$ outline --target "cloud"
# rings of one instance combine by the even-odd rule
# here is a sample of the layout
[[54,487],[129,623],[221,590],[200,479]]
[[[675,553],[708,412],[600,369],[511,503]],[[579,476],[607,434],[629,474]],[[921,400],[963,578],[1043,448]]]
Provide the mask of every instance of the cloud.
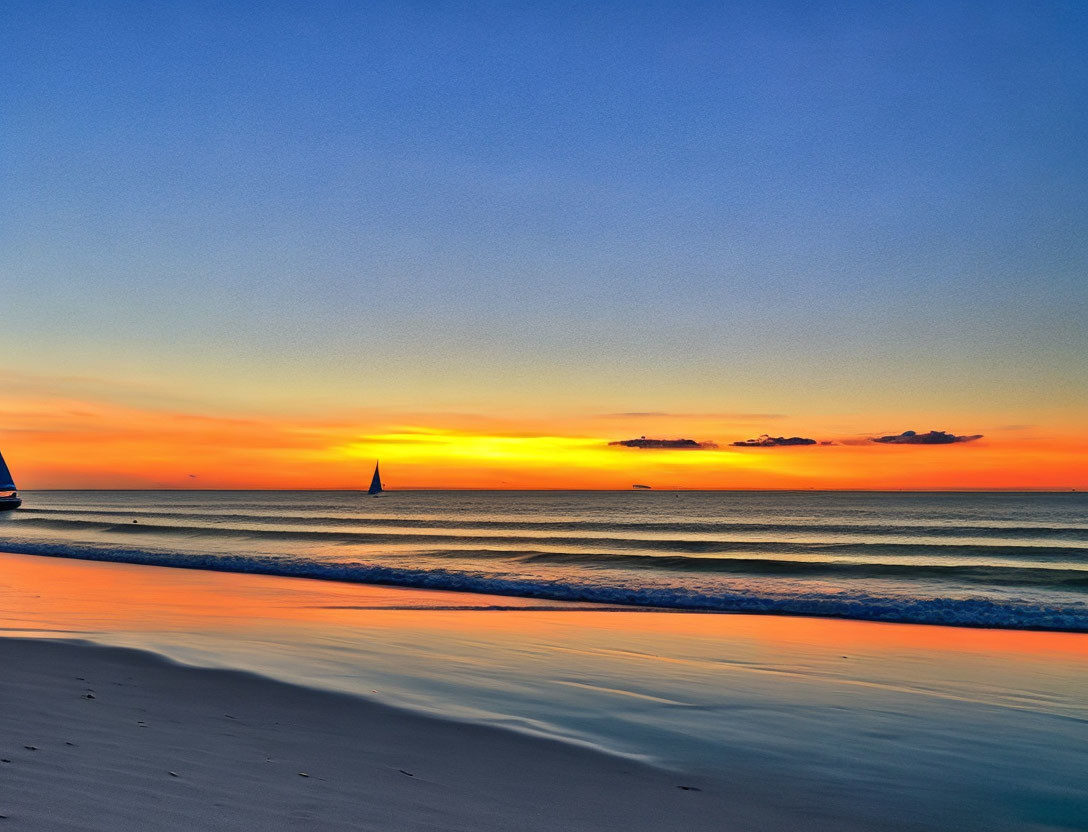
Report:
[[735,447],[769,447],[792,446],[804,446],[817,444],[816,440],[808,438],[798,437],[773,437],[765,434],[755,439],[734,442],[730,444]]
[[873,437],[870,441],[885,444],[937,445],[968,442],[979,439],[982,435],[959,436],[942,431],[931,431],[920,434],[909,429],[898,435],[892,435],[880,437]]
[[689,439],[651,439],[643,436],[639,438],[609,442],[609,445],[643,449],[659,449],[700,450],[713,449],[718,447],[714,442],[699,442]]

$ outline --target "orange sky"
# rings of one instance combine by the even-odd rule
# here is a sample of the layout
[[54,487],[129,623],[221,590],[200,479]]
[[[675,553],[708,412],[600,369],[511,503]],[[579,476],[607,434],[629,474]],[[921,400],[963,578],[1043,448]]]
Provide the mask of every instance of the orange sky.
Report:
[[[340,413],[233,412],[106,385],[98,389],[82,378],[13,385],[14,393],[0,402],[0,446],[20,488],[365,488],[374,459],[380,459],[389,488],[558,488],[625,489],[639,482],[658,488],[721,489],[822,489],[1088,488],[1088,443],[1073,430],[1022,425],[991,426],[977,418],[968,424],[902,422],[883,415],[865,420],[870,430],[842,430],[841,422],[793,419],[773,414],[720,412],[699,414],[558,412],[550,414],[485,416],[462,412],[416,413],[359,409]],[[874,433],[909,429],[985,434],[979,441],[941,446],[880,445],[867,440]],[[609,441],[644,436],[714,441],[719,447],[703,450],[654,450],[609,446]],[[728,443],[764,434],[804,435],[836,445],[737,449]]]

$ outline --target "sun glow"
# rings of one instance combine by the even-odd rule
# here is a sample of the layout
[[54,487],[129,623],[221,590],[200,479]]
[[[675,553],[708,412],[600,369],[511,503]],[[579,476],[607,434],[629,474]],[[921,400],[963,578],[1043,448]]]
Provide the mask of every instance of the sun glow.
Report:
[[333,453],[352,458],[368,458],[378,451],[384,457],[413,462],[445,460],[514,463],[521,465],[551,465],[558,458],[569,460],[595,460],[601,452],[601,440],[588,438],[553,436],[520,436],[476,434],[461,431],[416,427],[367,436],[342,448],[333,449]]

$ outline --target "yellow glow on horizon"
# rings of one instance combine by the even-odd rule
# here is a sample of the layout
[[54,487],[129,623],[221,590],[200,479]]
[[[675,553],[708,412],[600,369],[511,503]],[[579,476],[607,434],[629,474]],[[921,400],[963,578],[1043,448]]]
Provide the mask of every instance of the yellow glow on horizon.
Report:
[[[841,439],[840,445],[734,449],[727,441],[756,433],[747,428],[714,426],[708,414],[647,414],[652,437],[719,440],[721,447],[697,450],[639,449],[608,444],[642,433],[642,414],[589,415],[535,413],[525,419],[508,414],[345,412],[305,418],[274,413],[216,414],[161,404],[153,406],[73,394],[65,396],[30,391],[0,400],[0,446],[21,488],[366,488],[374,459],[381,459],[384,476],[392,488],[550,488],[625,489],[642,482],[658,489],[825,489],[1088,488],[1088,440],[1072,425],[1048,430],[1013,428],[975,442],[943,446],[876,445],[841,427],[814,435]],[[956,427],[943,418],[937,426]]]
[[743,466],[761,467],[743,459],[744,454],[717,449],[710,451],[685,450],[659,451],[622,448],[609,445],[607,439],[592,437],[545,435],[507,435],[476,433],[462,430],[414,427],[363,437],[345,446],[332,449],[329,453],[355,459],[368,459],[376,456],[409,462],[439,462],[446,460],[480,463],[496,462],[510,464],[551,467],[559,464],[576,467],[626,467],[622,461],[625,456],[632,460],[641,455],[643,464],[656,456],[667,455],[671,465],[696,467],[710,465],[721,465],[726,458]]
[[475,434],[462,431],[428,428],[413,428],[366,436],[345,446],[333,449],[333,453],[341,454],[350,458],[365,458],[380,450],[383,457],[397,458],[414,461],[444,459],[513,462],[524,464],[537,464],[553,462],[557,454],[590,454],[601,445],[600,441],[576,437],[550,436],[522,436]]

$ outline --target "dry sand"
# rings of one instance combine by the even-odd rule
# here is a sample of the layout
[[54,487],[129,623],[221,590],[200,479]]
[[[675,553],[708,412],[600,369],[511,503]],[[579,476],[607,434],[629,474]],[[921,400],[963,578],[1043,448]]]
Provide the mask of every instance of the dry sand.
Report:
[[142,652],[48,640],[0,638],[0,830],[312,830],[700,830],[781,828],[770,816],[747,814],[718,785],[583,748],[493,728],[438,719],[402,711],[357,698],[296,687],[240,672],[187,668]]

